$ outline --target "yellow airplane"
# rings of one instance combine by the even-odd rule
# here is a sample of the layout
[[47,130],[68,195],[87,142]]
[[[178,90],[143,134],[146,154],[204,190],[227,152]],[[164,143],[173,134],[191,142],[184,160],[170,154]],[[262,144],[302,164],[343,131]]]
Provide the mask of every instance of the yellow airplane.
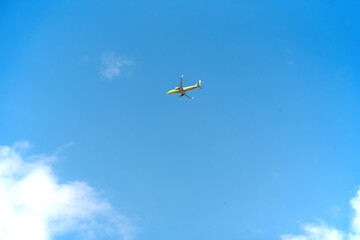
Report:
[[186,92],[197,88],[203,89],[201,87],[201,80],[198,81],[195,85],[183,88],[182,83],[183,76],[182,74],[180,81],[179,87],[175,87],[175,89],[173,90],[168,91],[167,94],[174,94],[181,93],[177,96],[181,97],[185,96],[191,99],[193,99],[193,98],[186,94]]

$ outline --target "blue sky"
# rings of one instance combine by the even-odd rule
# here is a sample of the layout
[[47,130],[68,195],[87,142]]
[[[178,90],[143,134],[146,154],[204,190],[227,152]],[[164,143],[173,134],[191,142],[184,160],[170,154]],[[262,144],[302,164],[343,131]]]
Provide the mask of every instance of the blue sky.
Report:
[[[302,234],[301,225],[319,219],[343,231],[348,231],[353,213],[349,200],[355,196],[359,186],[360,102],[359,62],[360,54],[359,4],[351,1],[138,1],[1,1],[0,6],[0,114],[0,144],[8,147],[19,141],[28,141],[32,147],[25,153],[26,157],[37,154],[54,155],[61,146],[70,145],[56,154],[58,159],[50,165],[60,182],[83,181],[93,188],[137,229],[133,239],[230,239],[280,239],[283,234]],[[191,91],[194,101],[165,94],[177,85],[181,74],[184,74],[184,85],[192,85],[201,78],[204,89]],[[70,232],[56,237],[56,239],[78,239]],[[111,62],[116,71],[104,74]]]

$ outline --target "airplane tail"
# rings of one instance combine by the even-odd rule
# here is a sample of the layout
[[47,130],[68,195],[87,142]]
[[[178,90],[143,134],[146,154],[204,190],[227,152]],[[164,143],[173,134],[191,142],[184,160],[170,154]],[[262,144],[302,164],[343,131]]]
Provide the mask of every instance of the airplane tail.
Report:
[[196,86],[200,88],[201,89],[202,89],[201,84],[201,80],[199,80],[196,84]]

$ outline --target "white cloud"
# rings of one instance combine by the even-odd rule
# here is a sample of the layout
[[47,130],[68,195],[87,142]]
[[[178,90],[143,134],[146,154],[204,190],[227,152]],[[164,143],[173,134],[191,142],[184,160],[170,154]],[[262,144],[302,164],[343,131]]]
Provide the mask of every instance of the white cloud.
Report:
[[281,240],[360,240],[360,188],[355,197],[349,201],[354,211],[354,214],[351,221],[351,229],[348,231],[344,231],[336,229],[337,228],[330,227],[325,223],[320,221],[319,223],[306,224],[302,226],[304,233],[303,235],[294,235],[290,234],[281,236]]
[[105,53],[102,55],[101,62],[102,66],[101,67],[101,74],[106,78],[110,80],[111,80],[115,77],[119,77],[121,73],[123,67],[134,64],[133,63],[133,62],[122,56],[117,55],[114,51],[113,52]]
[[[42,155],[37,155],[35,159],[30,157],[31,161],[21,155],[21,151],[22,147],[28,147],[28,143],[15,144],[14,147],[4,146],[0,146],[0,240],[21,240],[25,239],[40,240],[50,240],[59,235],[75,232],[80,232],[85,234],[89,237],[95,237],[99,234],[110,234],[125,240],[131,239],[135,228],[131,226],[126,218],[116,213],[109,203],[101,199],[97,194],[89,185],[84,182],[75,181],[68,183],[60,183],[54,174],[46,156]],[[54,157],[50,155],[50,160]]]
[[305,235],[298,236],[290,235],[285,235],[281,236],[281,240],[343,240],[343,233],[340,231],[336,229],[332,228],[328,226],[325,223],[322,222],[315,224],[306,224],[302,227],[305,233]]

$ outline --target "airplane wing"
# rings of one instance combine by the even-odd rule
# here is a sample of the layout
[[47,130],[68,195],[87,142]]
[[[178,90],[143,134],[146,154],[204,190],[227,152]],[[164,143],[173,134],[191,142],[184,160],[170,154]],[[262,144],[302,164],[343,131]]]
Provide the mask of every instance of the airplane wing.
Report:
[[194,99],[195,98],[191,97],[185,93],[183,93],[184,95],[190,99]]
[[182,83],[183,75],[182,75],[180,80],[179,89],[183,89]]

